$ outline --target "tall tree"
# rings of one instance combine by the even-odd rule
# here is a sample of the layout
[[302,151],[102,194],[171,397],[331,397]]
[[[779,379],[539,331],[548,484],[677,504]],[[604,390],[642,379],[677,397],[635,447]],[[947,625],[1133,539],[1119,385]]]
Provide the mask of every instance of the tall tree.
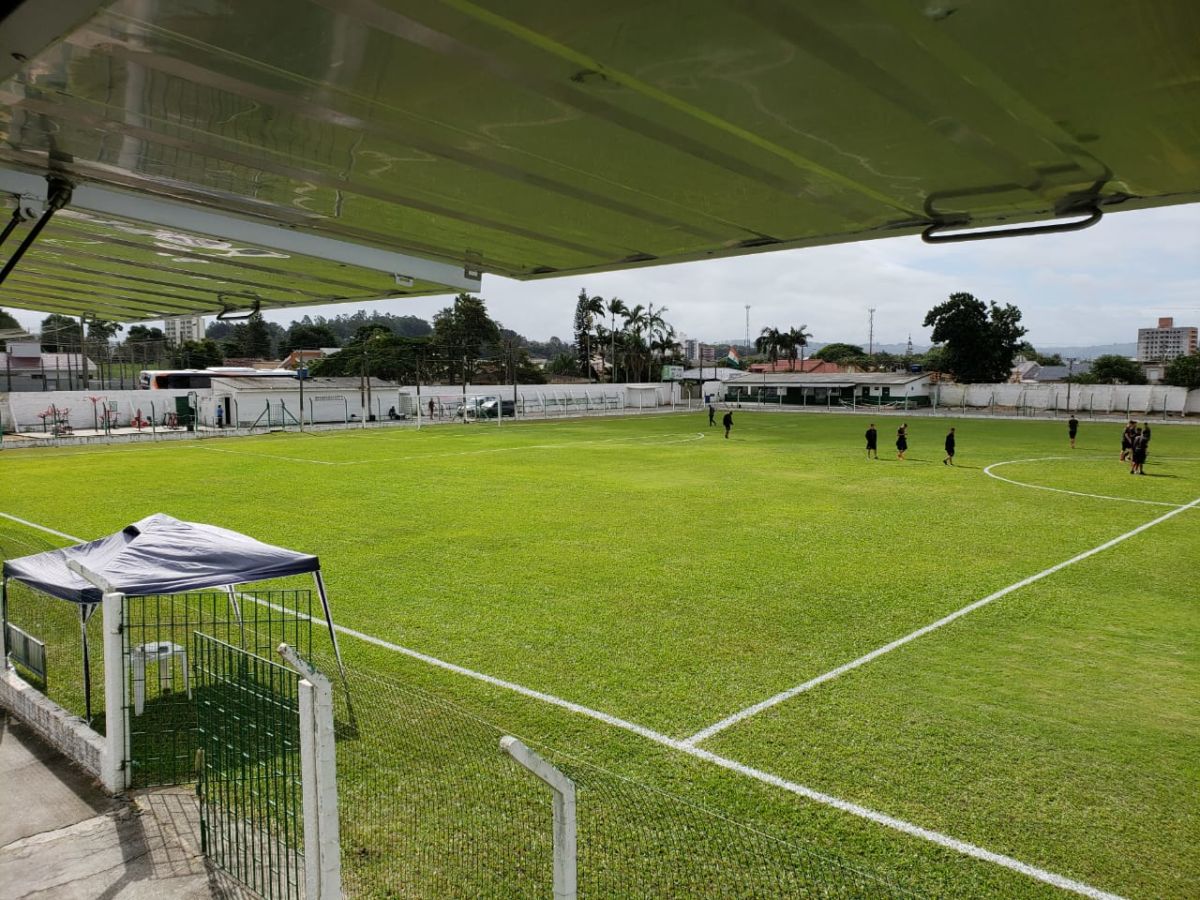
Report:
[[265,359],[273,356],[273,342],[270,330],[261,313],[256,311],[250,315],[245,324],[245,330],[242,340],[243,355],[257,359]]
[[840,365],[861,364],[866,361],[866,352],[861,346],[840,342],[834,342],[824,346],[812,354],[810,358],[822,360]]
[[118,333],[123,330],[123,326],[117,322],[93,317],[87,319],[87,337],[90,342],[106,343]]
[[1134,361],[1120,355],[1111,354],[1100,356],[1094,359],[1088,374],[1092,382],[1102,384],[1132,384],[1139,385],[1147,383],[1147,378],[1139,365]]
[[58,314],[50,314],[41,321],[41,342],[42,350],[46,352],[55,352],[78,351],[82,344],[83,334],[81,320],[72,317]]
[[483,354],[485,350],[498,344],[501,336],[498,324],[488,315],[485,303],[482,299],[463,293],[456,297],[452,306],[445,308],[434,316],[433,344],[446,360],[452,378],[455,371],[464,379],[468,378],[473,365]]
[[777,362],[782,345],[782,334],[778,329],[769,326],[763,328],[759,336],[755,341],[755,348],[757,352],[766,355],[773,368]]
[[952,293],[948,300],[930,310],[924,320],[924,327],[933,327],[932,342],[943,345],[942,352],[944,368],[965,383],[990,383],[1007,381],[1013,360],[1026,329],[1020,326],[1021,311],[1010,303],[1002,307],[995,303],[986,304],[969,293]]
[[597,295],[593,296],[588,295],[585,289],[581,289],[577,302],[574,321],[575,338],[577,353],[580,358],[581,371],[590,379],[593,371],[592,359],[592,348],[593,330],[597,317],[604,314],[603,298]]
[[329,325],[323,323],[319,324],[293,321],[287,330],[284,337],[280,343],[278,352],[280,356],[285,356],[294,350],[329,348],[340,346],[340,340],[333,330]]
[[1200,355],[1194,354],[1187,356],[1179,356],[1172,360],[1166,367],[1163,380],[1165,384],[1184,387],[1190,390],[1200,389]]
[[786,334],[786,345],[791,363],[790,368],[794,372],[797,353],[799,353],[801,364],[803,364],[804,350],[812,336],[806,329],[806,324],[802,324],[799,328],[791,327]]
[[185,341],[177,347],[172,350],[172,364],[179,368],[187,368],[202,369],[214,366],[219,366],[225,361],[220,346],[213,340],[208,337],[199,341]]
[[21,329],[19,322],[11,314],[0,308],[0,329],[6,330],[11,329]]
[[606,309],[611,317],[611,366],[610,383],[615,383],[617,371],[616,340],[617,332],[616,319],[618,315],[624,316],[628,311],[626,304],[619,298],[613,297],[606,303]]

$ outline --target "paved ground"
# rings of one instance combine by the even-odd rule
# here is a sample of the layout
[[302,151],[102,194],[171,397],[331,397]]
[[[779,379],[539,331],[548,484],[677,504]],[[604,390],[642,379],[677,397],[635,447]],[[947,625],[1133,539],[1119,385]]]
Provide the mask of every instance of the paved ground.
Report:
[[0,900],[160,900],[164,898],[240,900],[251,897],[210,867],[200,852],[197,800],[191,787],[132,792],[119,800],[107,797],[90,777],[79,771],[64,757],[42,743],[29,729],[0,709]]

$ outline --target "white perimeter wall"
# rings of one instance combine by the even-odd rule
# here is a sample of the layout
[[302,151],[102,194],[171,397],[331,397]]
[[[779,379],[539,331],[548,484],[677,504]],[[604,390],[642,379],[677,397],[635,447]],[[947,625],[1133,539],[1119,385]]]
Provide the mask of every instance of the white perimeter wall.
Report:
[[[140,408],[144,420],[150,420],[153,407],[156,422],[161,423],[164,412],[175,412],[175,396],[186,396],[190,393],[202,395],[209,391],[168,390],[150,391],[133,389],[129,390],[87,391],[57,391],[0,393],[0,415],[3,431],[42,431],[42,420],[38,415],[53,406],[70,410],[70,424],[77,429],[93,429],[93,405],[90,398],[97,397],[105,401],[115,401],[118,405],[116,426],[127,427]],[[100,422],[99,401],[95,419]]]
[[[37,415],[52,406],[69,409],[71,425],[78,430],[93,428],[92,395],[118,404],[116,427],[127,427],[140,409],[143,418],[162,423],[164,413],[175,411],[175,396],[195,395],[200,424],[215,425],[215,406],[229,397],[229,417],[223,417],[226,424],[252,425],[271,401],[273,419],[281,413],[279,403],[282,399],[291,415],[299,416],[299,387],[289,383],[285,389],[228,391],[216,389],[180,390],[113,390],[101,392],[61,391],[0,393],[0,418],[4,432],[42,430],[42,421]],[[518,400],[527,415],[555,414],[554,412],[668,406],[680,400],[679,385],[672,383],[641,384],[519,385],[516,390]],[[357,388],[304,387],[305,422],[324,423],[343,422],[349,415],[361,420],[368,415],[365,393]],[[415,385],[372,387],[369,413],[383,420],[392,406],[401,414],[415,412],[418,389]],[[463,385],[421,385],[419,389],[422,408],[433,397],[445,416],[453,414],[464,395]],[[512,385],[468,385],[464,396],[513,398]]]
[[1069,408],[1067,384],[938,384],[934,388],[938,406],[986,408],[991,406],[1097,414],[1151,413],[1200,414],[1200,391],[1188,392],[1185,388],[1159,385],[1070,385]]

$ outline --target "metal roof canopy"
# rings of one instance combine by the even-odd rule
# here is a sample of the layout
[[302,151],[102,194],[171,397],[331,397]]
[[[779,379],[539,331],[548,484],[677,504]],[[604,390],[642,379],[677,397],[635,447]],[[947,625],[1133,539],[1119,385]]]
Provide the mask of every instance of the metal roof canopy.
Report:
[[[521,278],[582,273],[922,232],[935,239],[955,226],[995,227],[1075,216],[1088,225],[1103,212],[1200,200],[1200,131],[1194,86],[1200,82],[1200,5],[1188,0],[1131,3],[1126,0],[963,0],[952,5],[916,0],[825,0],[818,2],[696,0],[685,7],[659,0],[619,0],[601,5],[525,0],[250,0],[198,4],[190,0],[65,0],[60,4],[24,0],[0,24],[1,163],[10,181],[56,172],[76,186],[74,203],[112,201],[83,224],[62,214],[0,292],[4,305],[143,318],[220,309],[215,295],[261,292],[264,306],[443,292],[478,285],[477,270]],[[192,256],[149,248],[120,229],[149,223],[189,236],[267,250],[252,269],[223,260],[219,278],[196,282]],[[380,251],[396,255],[383,269],[362,265]],[[445,267],[418,275],[417,259]],[[399,291],[392,274],[417,279]]]

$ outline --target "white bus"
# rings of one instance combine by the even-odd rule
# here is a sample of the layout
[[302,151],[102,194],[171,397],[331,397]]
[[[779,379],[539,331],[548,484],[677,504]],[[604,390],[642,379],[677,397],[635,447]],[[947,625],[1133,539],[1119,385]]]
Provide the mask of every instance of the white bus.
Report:
[[149,390],[172,389],[192,389],[211,388],[212,378],[241,378],[245,377],[296,378],[296,372],[284,369],[262,370],[245,367],[212,367],[204,369],[145,370],[139,373],[138,388]]

